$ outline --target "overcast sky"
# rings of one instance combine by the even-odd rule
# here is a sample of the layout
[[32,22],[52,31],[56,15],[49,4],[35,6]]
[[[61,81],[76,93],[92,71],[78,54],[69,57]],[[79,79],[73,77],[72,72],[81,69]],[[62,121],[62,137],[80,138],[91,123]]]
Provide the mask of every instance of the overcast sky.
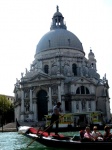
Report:
[[[88,54],[91,48],[95,55],[97,62],[97,71],[102,79],[105,73],[109,83],[109,89],[110,101],[112,101],[112,42],[112,0],[0,0],[0,71],[1,69],[0,78],[0,94],[3,94],[13,96],[14,85],[16,82],[16,78],[20,79],[21,75],[21,72],[25,73],[25,68],[30,69],[30,64],[33,62],[37,44],[41,38],[46,32],[50,31],[50,27],[53,15],[56,11],[56,6],[59,5],[59,11],[63,14],[68,30],[72,32],[79,38],[83,45],[84,50],[86,54],[86,58],[88,58]],[[111,103],[111,110],[112,108],[112,102]]]

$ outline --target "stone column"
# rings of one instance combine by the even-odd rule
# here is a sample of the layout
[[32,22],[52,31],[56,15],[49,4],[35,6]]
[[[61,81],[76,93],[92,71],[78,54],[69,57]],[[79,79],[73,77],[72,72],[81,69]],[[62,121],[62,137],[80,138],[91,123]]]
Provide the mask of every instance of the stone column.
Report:
[[52,97],[51,91],[51,87],[49,87],[49,94],[48,92],[49,96],[49,100],[48,105],[48,110],[51,110],[52,108],[52,99],[51,95]]
[[32,97],[32,90],[30,88],[30,112],[29,117],[32,121],[33,117],[33,110],[32,112],[33,108],[33,106],[32,102],[33,104]]
[[71,103],[72,113],[75,113],[76,107],[75,101],[71,101]]
[[64,95],[64,81],[61,81],[61,94]]
[[96,108],[95,101],[91,101],[91,107],[92,111],[96,111]]
[[81,101],[79,101],[79,112],[82,112],[82,108]]
[[24,121],[24,91],[22,89],[21,94],[21,115],[20,120],[23,121]]
[[59,84],[58,87],[58,101],[61,102],[61,89]]
[[65,101],[62,100],[61,104],[62,102],[62,106],[61,107],[63,112],[61,113],[65,113]]
[[60,90],[61,94],[60,92],[61,98],[61,103],[62,103],[61,107],[63,111],[62,113],[65,113],[65,102],[63,98],[62,99],[62,95],[66,94],[64,92],[64,81],[61,81],[61,87],[60,88],[61,92]]
[[86,103],[86,111],[89,111],[89,104],[87,100]]
[[51,61],[49,61],[49,74],[51,74]]
[[34,117],[34,121],[38,121],[37,108],[37,104],[36,100],[33,101],[33,105]]
[[17,119],[20,121],[21,120],[20,116],[21,112],[21,108],[19,104],[18,110],[19,111],[15,113],[18,113],[17,117],[18,115]]
[[72,108],[73,106],[72,112],[75,113],[76,113],[76,101],[73,101]]
[[91,92],[90,90],[91,94],[95,94],[95,90],[93,86],[90,87]]
[[110,107],[109,103],[110,105],[109,99],[107,98],[105,99],[106,103],[106,108],[107,116],[107,120],[108,122],[111,118]]
[[30,110],[32,113],[32,90],[30,88]]
[[15,119],[16,122],[16,118],[19,122],[21,119],[21,106],[20,105],[14,109],[15,116],[14,120]]

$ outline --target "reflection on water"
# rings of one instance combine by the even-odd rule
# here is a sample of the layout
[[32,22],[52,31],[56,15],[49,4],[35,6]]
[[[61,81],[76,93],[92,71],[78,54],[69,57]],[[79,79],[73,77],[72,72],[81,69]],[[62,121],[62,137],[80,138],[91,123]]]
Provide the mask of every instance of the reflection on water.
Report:
[[[28,146],[31,142],[33,140],[26,137],[22,136],[24,135],[19,134],[16,132],[0,132],[0,150],[57,150],[57,149],[53,148],[49,148],[42,145],[36,142],[33,142],[27,149],[27,144]],[[69,132],[65,133],[61,133],[69,136],[73,136],[74,134],[76,135],[80,133],[78,132]],[[63,149],[59,149],[58,150],[62,150]]]
[[19,134],[15,132],[3,132],[5,133],[0,133],[0,150],[23,150],[27,149],[30,150],[39,149],[39,150],[43,148],[44,150],[44,147],[40,146],[42,145],[36,144],[36,142],[32,143],[29,148],[26,148],[29,142],[30,144],[31,140],[27,138],[22,135]]
[[[30,142],[31,144],[32,139],[30,139],[26,137],[22,136],[24,135],[19,134],[16,132],[0,132],[0,150],[27,150],[25,149],[30,150],[57,150],[54,148],[48,148],[36,142],[33,142],[27,149],[27,146]],[[72,135],[75,133],[73,132],[69,133],[64,133],[64,134],[68,135]]]

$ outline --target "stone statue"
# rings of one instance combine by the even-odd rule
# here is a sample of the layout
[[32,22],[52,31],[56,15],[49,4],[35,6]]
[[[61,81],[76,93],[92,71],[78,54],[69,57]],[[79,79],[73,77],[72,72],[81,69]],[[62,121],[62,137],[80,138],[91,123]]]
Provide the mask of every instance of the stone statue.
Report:
[[25,71],[26,69],[26,75],[28,71],[26,67]]
[[56,75],[58,70],[57,66],[55,64],[53,67],[52,65],[51,72],[52,75]]
[[21,78],[23,78],[23,73],[21,73]]
[[65,65],[64,68],[64,75],[66,75],[70,74],[70,66],[69,65]]
[[82,110],[85,110],[86,108],[86,101],[84,100],[82,100]]
[[79,103],[77,101],[76,105],[76,109],[79,110]]

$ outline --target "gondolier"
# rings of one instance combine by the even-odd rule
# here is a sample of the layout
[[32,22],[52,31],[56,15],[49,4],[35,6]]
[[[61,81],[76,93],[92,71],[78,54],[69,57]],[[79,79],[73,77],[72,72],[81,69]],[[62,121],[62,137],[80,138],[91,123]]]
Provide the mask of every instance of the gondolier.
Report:
[[57,102],[57,103],[53,108],[53,112],[51,117],[51,121],[50,125],[48,129],[48,132],[49,136],[54,123],[56,123],[56,125],[55,134],[58,135],[58,131],[59,121],[59,116],[62,114],[60,114],[62,111],[61,106],[61,102]]

